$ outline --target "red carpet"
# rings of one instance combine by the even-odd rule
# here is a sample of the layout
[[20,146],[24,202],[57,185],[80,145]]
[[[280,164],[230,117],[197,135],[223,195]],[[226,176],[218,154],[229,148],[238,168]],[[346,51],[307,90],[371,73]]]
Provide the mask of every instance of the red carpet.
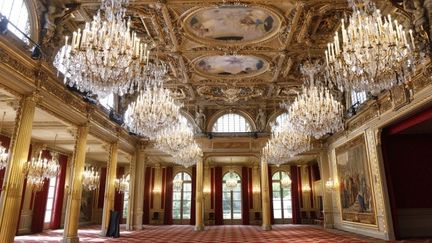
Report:
[[[299,225],[279,225],[273,226],[273,230],[269,231],[262,231],[259,226],[208,226],[204,232],[195,232],[192,226],[180,225],[162,226],[147,225],[142,231],[131,231],[121,230],[121,238],[114,239],[98,236],[99,232],[100,226],[90,226],[79,230],[80,242],[126,242],[130,243],[139,242],[173,242],[177,243],[182,242],[188,243],[197,242],[215,242],[219,243],[224,242],[236,242],[240,243],[247,242],[303,242],[379,242],[379,240],[369,238],[334,230],[328,231],[317,226]],[[47,242],[59,242],[62,237],[62,230],[52,230],[37,235],[15,236],[15,242],[36,242],[40,243]]]

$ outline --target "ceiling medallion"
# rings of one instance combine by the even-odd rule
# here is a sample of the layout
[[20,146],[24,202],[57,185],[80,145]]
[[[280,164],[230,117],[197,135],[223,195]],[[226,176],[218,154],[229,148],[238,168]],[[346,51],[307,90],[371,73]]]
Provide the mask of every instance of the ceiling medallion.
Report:
[[195,9],[190,14],[186,16],[183,22],[183,27],[188,35],[194,40],[198,40],[205,43],[212,43],[225,45],[240,44],[247,44],[260,42],[268,39],[276,35],[281,27],[282,17],[277,13],[266,7],[257,5],[249,6],[242,4],[229,4],[226,3],[219,6],[213,6]]
[[230,79],[234,78],[247,77],[257,76],[267,71],[269,67],[269,63],[263,58],[251,55],[211,55],[197,58],[194,62],[194,68],[200,75],[208,77],[226,78]]
[[196,89],[199,95],[212,100],[221,100],[229,103],[233,103],[242,100],[248,100],[252,98],[258,97],[263,95],[264,91],[263,89],[254,87],[217,87],[203,86]]

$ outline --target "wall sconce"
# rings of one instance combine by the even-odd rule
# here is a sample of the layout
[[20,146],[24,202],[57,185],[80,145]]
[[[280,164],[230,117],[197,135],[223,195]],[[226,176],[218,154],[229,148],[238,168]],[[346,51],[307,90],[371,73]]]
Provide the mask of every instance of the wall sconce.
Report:
[[203,189],[203,193],[207,194],[211,193],[211,191],[210,187],[204,187]]
[[155,193],[161,193],[161,188],[159,187],[154,187],[152,192]]
[[332,191],[333,191],[337,188],[338,184],[338,182],[333,180],[334,179],[330,178],[325,182],[325,186],[327,190],[331,192]]
[[253,191],[252,189],[253,193],[260,193],[261,191],[260,187],[258,186],[253,187]]
[[309,185],[305,185],[302,187],[302,191],[305,192],[310,192],[312,190],[310,186]]

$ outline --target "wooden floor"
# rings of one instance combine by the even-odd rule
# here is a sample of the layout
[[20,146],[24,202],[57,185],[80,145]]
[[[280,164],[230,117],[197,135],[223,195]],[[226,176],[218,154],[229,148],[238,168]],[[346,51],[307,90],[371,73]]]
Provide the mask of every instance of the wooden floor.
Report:
[[[100,226],[89,226],[79,230],[80,242],[126,242],[130,243],[139,242],[172,242],[176,243],[183,242],[215,242],[219,243],[224,242],[237,242],[241,243],[246,242],[303,242],[348,242],[352,243],[363,242],[385,242],[383,241],[335,230],[325,230],[319,226],[299,225],[274,225],[272,231],[264,231],[258,226],[244,226],[240,225],[224,226],[208,226],[204,232],[195,232],[193,226],[180,225],[162,226],[147,225],[143,230],[137,231],[131,231],[121,230],[121,237],[116,239],[99,236]],[[54,230],[35,235],[19,236],[15,237],[15,242],[36,242],[40,243],[47,242],[59,242],[62,238],[63,230]],[[415,241],[416,242],[432,242],[427,240]]]

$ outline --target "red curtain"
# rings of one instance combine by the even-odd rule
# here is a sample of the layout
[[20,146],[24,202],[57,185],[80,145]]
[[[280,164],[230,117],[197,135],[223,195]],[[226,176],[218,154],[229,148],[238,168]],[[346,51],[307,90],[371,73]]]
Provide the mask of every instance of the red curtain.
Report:
[[[44,184],[42,190],[35,193],[33,212],[32,219],[31,232],[34,233],[39,233],[43,231],[44,221],[45,214],[47,205],[47,201],[49,185],[49,180],[45,180],[44,179]],[[47,150],[43,150],[42,153],[42,158],[50,159],[52,158],[50,152]],[[55,180],[58,178],[52,178],[51,180]]]
[[211,168],[211,186],[210,197],[211,205],[211,209],[214,209],[215,190],[215,169],[213,168]]
[[153,209],[153,205],[154,201],[153,193],[155,181],[155,168],[151,168],[151,177],[150,184],[151,182],[150,191],[150,209]]
[[246,167],[242,167],[242,178],[241,182],[242,202],[242,224],[245,225],[249,225],[249,196],[248,189],[249,183],[248,168]]
[[250,209],[253,209],[253,189],[252,172],[252,168],[248,168],[248,180],[249,188],[248,186],[249,200],[249,205]]
[[145,172],[145,178],[144,193],[143,212],[143,224],[149,224],[150,212],[150,202],[151,190],[150,186],[151,178],[151,174],[152,168],[150,167],[146,167]]
[[[10,138],[2,135],[0,135],[0,139],[1,145],[7,149],[7,152],[10,152]],[[0,196],[3,187],[3,183],[5,174],[5,169],[1,169],[3,170],[0,170]]]
[[215,225],[223,225],[223,213],[222,202],[223,198],[222,193],[222,167],[216,167],[215,170]]
[[[124,193],[117,190],[115,191],[114,204],[114,210],[120,212],[121,218],[121,224],[123,221],[123,211],[124,197]],[[124,167],[118,167],[117,170],[117,178],[122,178],[122,177],[124,174]]]
[[172,225],[173,223],[173,217],[172,213],[173,203],[173,167],[168,167],[166,168],[165,185],[165,205],[164,210],[165,208],[164,215],[164,224],[167,225]]
[[297,188],[299,196],[300,204],[300,208],[301,208],[305,207],[303,205],[302,188],[301,167],[297,167],[297,173],[298,189]]
[[291,182],[292,209],[292,223],[295,224],[300,224],[301,222],[300,212],[299,193],[299,183],[298,178],[299,180],[298,172],[298,168],[296,165],[292,165],[290,168],[291,179],[292,183]]
[[311,189],[310,192],[310,203],[312,209],[314,206],[314,195],[313,191],[312,176],[312,168],[309,164],[308,169],[309,185]]
[[192,169],[192,185],[191,202],[191,206],[190,225],[195,225],[196,219],[196,198],[196,166],[193,166]]
[[268,165],[268,174],[269,196],[270,211],[271,219],[271,224],[274,224],[274,220],[273,203],[273,198],[272,181],[272,173],[270,165]]
[[65,183],[68,157],[65,155],[59,155],[60,173],[59,173],[56,185],[55,192],[53,210],[52,215],[52,219],[50,224],[50,228],[52,229],[56,229],[60,228],[60,227],[62,212],[64,195]]
[[162,177],[161,194],[161,209],[164,209],[165,203],[166,186],[166,168],[162,168]]
[[101,168],[100,173],[99,191],[98,198],[98,208],[103,208],[105,195],[105,189],[106,179],[107,169],[108,168],[105,167]]

